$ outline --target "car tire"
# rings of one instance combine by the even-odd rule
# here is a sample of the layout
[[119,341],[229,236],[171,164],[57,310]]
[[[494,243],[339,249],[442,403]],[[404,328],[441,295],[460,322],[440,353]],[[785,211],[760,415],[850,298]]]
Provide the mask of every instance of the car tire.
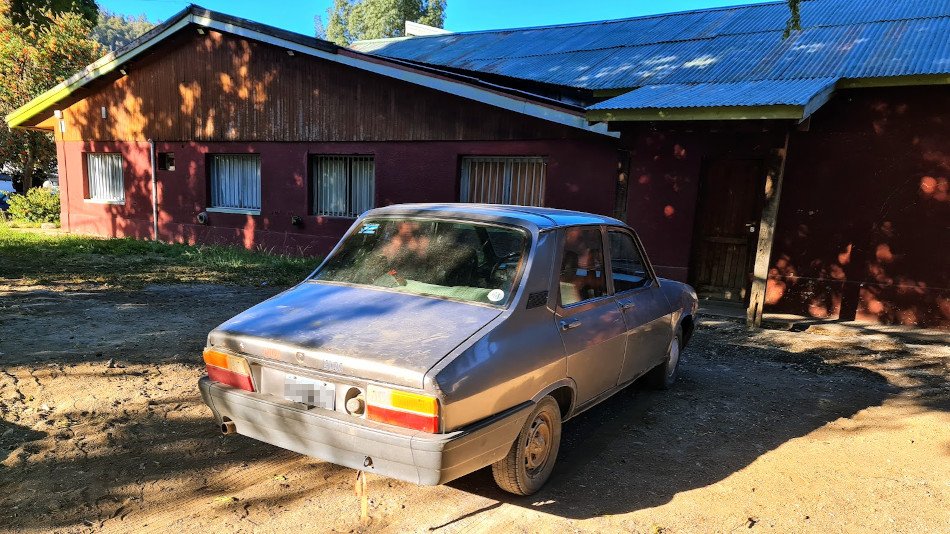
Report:
[[665,361],[650,371],[647,379],[650,386],[655,389],[665,390],[670,388],[675,383],[678,373],[682,344],[682,333],[678,328],[676,333],[671,341]]
[[537,405],[527,419],[524,426],[512,446],[506,457],[492,464],[492,473],[497,484],[503,491],[522,496],[531,495],[539,490],[549,478],[553,470],[559,448],[561,436],[561,414],[559,404],[550,396],[546,396]]

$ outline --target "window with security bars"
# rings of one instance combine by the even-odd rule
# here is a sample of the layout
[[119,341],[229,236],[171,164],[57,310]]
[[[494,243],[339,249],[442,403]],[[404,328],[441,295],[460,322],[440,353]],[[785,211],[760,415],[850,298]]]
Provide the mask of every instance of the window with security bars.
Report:
[[237,210],[256,211],[261,209],[261,177],[260,156],[255,154],[242,154],[238,155],[224,154],[210,155],[210,165],[211,207]]
[[461,202],[523,205],[530,206],[543,206],[543,198],[546,170],[546,159],[541,157],[462,157],[460,198]]
[[123,175],[123,162],[121,154],[103,153],[87,153],[87,173],[88,199],[112,202],[123,202],[125,198]]
[[312,157],[313,202],[312,211],[317,215],[347,217],[356,217],[374,207],[375,179],[375,165],[373,156],[356,156],[322,155]]

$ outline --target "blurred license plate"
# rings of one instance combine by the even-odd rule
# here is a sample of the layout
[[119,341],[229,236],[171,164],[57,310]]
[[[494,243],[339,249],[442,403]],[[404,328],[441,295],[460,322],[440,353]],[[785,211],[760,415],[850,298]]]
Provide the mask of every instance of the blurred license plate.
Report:
[[289,374],[286,374],[284,382],[284,397],[288,400],[322,408],[329,410],[335,409],[335,385],[330,383]]

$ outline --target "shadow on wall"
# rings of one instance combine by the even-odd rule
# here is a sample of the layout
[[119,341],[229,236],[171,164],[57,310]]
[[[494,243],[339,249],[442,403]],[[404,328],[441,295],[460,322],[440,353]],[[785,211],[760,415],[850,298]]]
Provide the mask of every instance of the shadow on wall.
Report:
[[[950,229],[950,154],[939,148],[950,136],[950,124],[933,123],[934,118],[921,115],[925,103],[894,105],[891,98],[857,96],[848,113],[863,112],[856,131],[814,131],[793,136],[785,182],[766,300],[770,312],[801,314],[809,317],[931,327],[950,327]],[[846,122],[847,117],[823,117],[818,123]],[[922,125],[929,127],[926,133],[918,132]],[[912,103],[919,98],[907,97]]]
[[[847,223],[825,243],[824,253],[811,257],[800,252],[814,250],[819,239],[807,224],[800,224],[795,231],[782,235],[781,253],[770,269],[766,300],[769,311],[791,313],[817,318],[930,327],[950,327],[950,263],[939,242],[950,243],[949,231],[938,221],[950,219],[950,198],[930,198],[925,187],[928,177],[924,177],[918,190],[919,200],[906,202],[907,213],[892,215],[899,223],[890,220],[865,222],[865,232],[856,221]],[[908,183],[893,189],[891,200],[898,196],[907,196]]]

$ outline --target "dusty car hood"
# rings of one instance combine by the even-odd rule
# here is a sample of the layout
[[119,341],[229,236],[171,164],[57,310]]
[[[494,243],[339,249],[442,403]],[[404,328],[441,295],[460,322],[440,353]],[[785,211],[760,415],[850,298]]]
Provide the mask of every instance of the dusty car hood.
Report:
[[308,281],[251,308],[220,325],[209,337],[212,344],[221,345],[241,353],[295,364],[333,373],[417,388],[422,388],[424,373],[452,350],[501,313],[500,309],[390,291]]

